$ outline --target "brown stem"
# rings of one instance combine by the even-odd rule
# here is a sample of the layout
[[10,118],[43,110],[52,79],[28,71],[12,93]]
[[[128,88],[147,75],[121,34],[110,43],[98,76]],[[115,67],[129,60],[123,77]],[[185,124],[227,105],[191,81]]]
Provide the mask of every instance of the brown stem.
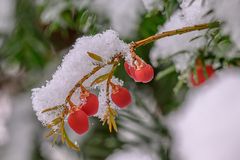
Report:
[[190,32],[199,30],[203,30],[205,29],[219,27],[220,23],[218,22],[211,22],[213,23],[208,23],[202,24],[191,26],[185,27],[178,29],[164,32],[156,34],[147,38],[145,38],[145,39],[134,42],[132,42],[131,47],[134,49],[139,47],[143,45],[145,45],[159,39],[170,36],[179,35]]
[[[135,58],[136,55],[134,51],[136,48],[146,44],[150,43],[154,41],[165,37],[172,36],[185,33],[194,31],[199,30],[201,30],[209,28],[214,28],[219,26],[220,25],[219,22],[214,22],[210,23],[202,24],[192,26],[184,27],[180,29],[169,31],[164,32],[157,34],[154,35],[142,40],[140,40],[136,42],[132,42],[130,45],[130,47],[133,58]],[[82,79],[78,81],[75,85],[70,91],[67,97],[66,96],[65,104],[70,103],[71,103],[71,97],[76,90],[76,89],[80,87],[84,90],[85,89],[82,85],[82,83],[94,74],[99,70],[105,66],[111,64],[117,65],[122,58],[122,54],[120,53],[113,57],[113,59],[111,61],[104,65],[95,67],[89,74],[85,75]],[[107,82],[107,91],[109,91],[109,82]],[[112,67],[115,68],[115,67],[116,66]]]
[[118,62],[115,62],[113,65],[108,78],[107,81],[106,87],[106,91],[107,103],[109,107],[110,105],[109,104],[110,102],[109,97],[110,99],[109,95],[110,97],[109,93],[110,95],[109,90],[110,86],[112,77],[114,73],[114,71],[116,67],[118,64]]
[[106,99],[107,107],[107,111],[105,113],[104,119],[103,121],[103,125],[106,121],[109,127],[109,131],[112,132],[112,127],[117,133],[117,126],[115,120],[116,113],[114,109],[111,108],[110,103],[110,92],[109,94],[110,85],[114,84],[111,82],[112,76],[113,78],[114,71],[118,64],[120,59],[118,61],[117,58],[114,62],[114,63],[108,77],[106,87],[106,95],[107,101]]
[[113,65],[116,66],[122,58],[122,53],[118,53],[120,54],[116,54],[115,57],[113,57],[111,61],[107,62],[107,63],[96,67],[92,69],[92,71],[84,76],[82,79],[77,82],[73,88],[69,91],[68,95],[65,100],[65,104],[70,103],[68,104],[73,105],[72,100],[71,102],[71,98],[73,94],[76,90],[76,89],[80,87],[82,91],[86,90],[84,86],[82,84],[89,78],[98,71],[107,65],[115,64]]
[[104,65],[98,66],[94,68],[93,69],[91,72],[86,75],[80,80],[76,83],[74,87],[70,90],[68,95],[65,100],[65,104],[70,103],[68,102],[72,103],[71,100],[71,98],[74,92],[75,92],[77,88],[81,87],[81,89],[85,89],[82,85],[84,81],[85,81],[98,71],[105,66],[107,65],[105,63]]

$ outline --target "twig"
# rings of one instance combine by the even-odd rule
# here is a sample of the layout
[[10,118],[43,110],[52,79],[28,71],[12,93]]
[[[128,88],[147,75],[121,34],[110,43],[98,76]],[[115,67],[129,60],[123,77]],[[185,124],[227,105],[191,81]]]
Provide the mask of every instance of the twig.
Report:
[[200,25],[189,26],[174,30],[164,32],[156,34],[145,39],[134,42],[132,42],[131,46],[134,50],[135,49],[143,45],[145,45],[152,42],[162,38],[176,35],[180,35],[186,33],[194,31],[207,29],[210,28],[214,28],[219,27],[220,23],[218,22],[211,22],[213,23],[198,24]]

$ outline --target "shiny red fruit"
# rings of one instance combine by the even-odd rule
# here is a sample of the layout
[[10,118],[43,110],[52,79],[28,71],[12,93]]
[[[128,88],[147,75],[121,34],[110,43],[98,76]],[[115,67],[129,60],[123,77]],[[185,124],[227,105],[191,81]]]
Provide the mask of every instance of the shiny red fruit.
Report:
[[69,125],[76,133],[81,134],[82,134],[88,131],[89,126],[88,117],[85,112],[81,111],[83,110],[78,110],[76,111],[75,111],[69,115],[68,119],[68,123]]
[[89,95],[90,96],[86,97],[86,102],[81,108],[82,112],[83,111],[89,116],[95,115],[98,111],[99,103],[98,98],[95,94],[89,93]]
[[135,71],[135,79],[140,82],[147,83],[151,81],[153,79],[154,75],[154,71],[151,65],[147,64],[146,63],[143,67],[139,68]]
[[206,65],[206,74],[208,75],[205,75],[204,71],[205,72],[203,67],[202,66],[198,66],[196,69],[196,75],[194,75],[194,72],[191,73],[190,78],[191,82],[193,86],[198,86],[202,84],[209,78],[213,75],[215,71],[214,70],[212,66],[210,65]]
[[124,66],[125,70],[130,77],[134,79],[135,77],[134,72],[135,74],[135,68],[131,66],[126,62],[124,62]]
[[132,101],[130,92],[125,88],[120,86],[116,86],[116,88],[114,89],[112,94],[111,95],[112,100],[115,104],[121,108],[126,108],[131,102]]

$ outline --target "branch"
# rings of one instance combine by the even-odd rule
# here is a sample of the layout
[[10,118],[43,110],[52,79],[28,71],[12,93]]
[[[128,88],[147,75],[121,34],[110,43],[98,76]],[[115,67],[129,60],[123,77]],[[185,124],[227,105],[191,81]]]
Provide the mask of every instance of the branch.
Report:
[[77,82],[73,88],[69,91],[68,95],[65,100],[65,104],[69,103],[70,105],[70,106],[74,104],[71,102],[71,98],[73,94],[76,90],[77,88],[82,87],[80,88],[84,90],[85,89],[83,85],[82,85],[84,82],[98,71],[104,67],[108,65],[117,64],[118,64],[120,60],[121,60],[123,56],[122,57],[122,53],[119,53],[113,57],[112,60],[104,64],[98,66],[92,69],[92,71],[85,75],[82,79]]
[[134,42],[132,42],[131,46],[134,50],[135,49],[139,47],[147,44],[159,39],[171,36],[184,34],[185,33],[196,31],[198,31],[211,28],[215,28],[220,26],[220,23],[218,22],[211,22],[213,23],[208,23],[202,24],[191,26],[185,27],[178,29],[164,32],[156,34],[145,39]]
[[91,72],[86,75],[80,80],[76,83],[74,87],[70,90],[68,95],[65,100],[65,104],[70,103],[71,103],[71,98],[73,94],[76,90],[77,88],[82,87],[83,87],[82,84],[84,81],[85,81],[98,71],[105,66],[107,65],[101,65],[103,66],[98,66],[94,68],[93,69]]

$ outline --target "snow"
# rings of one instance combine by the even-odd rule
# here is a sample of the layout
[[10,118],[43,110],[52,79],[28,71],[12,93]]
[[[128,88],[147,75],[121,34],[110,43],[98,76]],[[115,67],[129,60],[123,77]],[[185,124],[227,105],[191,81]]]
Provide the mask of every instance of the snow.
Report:
[[[188,52],[182,53],[172,57],[171,58],[175,64],[177,70],[181,71],[185,70],[190,62],[192,56],[192,52],[198,48],[202,47],[205,43],[205,39],[203,37],[190,41],[194,38],[203,35],[207,31],[194,31],[196,32],[185,33],[187,34],[173,36],[162,39],[155,42],[155,44],[150,53],[150,58],[153,65],[157,66],[158,59],[164,59],[177,53],[184,51],[190,51]],[[203,5],[201,0],[192,2],[194,3],[189,6],[190,0],[183,0],[180,6],[181,10],[176,11],[171,17],[170,20],[165,23],[164,26],[159,28],[159,33],[164,31],[173,30],[184,27],[204,23],[209,23],[212,18],[211,16],[207,17],[203,17],[209,10],[207,4]]]
[[239,91],[240,89],[239,68],[226,69],[220,72],[214,77],[209,80],[206,84],[199,88],[191,90],[188,94],[186,100],[180,109],[180,110],[170,116],[168,120],[168,124],[173,134],[174,145],[173,146],[173,154],[175,159],[179,159],[179,155],[183,160],[224,160],[228,159],[235,160],[240,160],[240,154],[238,150],[240,146],[240,128],[239,124],[240,106]]
[[211,8],[215,9],[214,10],[214,15],[220,20],[224,22],[223,26],[223,30],[225,34],[229,34],[239,49],[240,49],[240,29],[239,31],[240,19],[239,15],[240,1],[238,0],[209,0]]
[[2,90],[0,90],[0,146],[5,144],[7,143],[9,139],[9,135],[7,127],[7,123],[11,115],[12,109],[11,101],[10,96],[9,94]]
[[163,1],[161,0],[142,0],[145,8],[146,8],[147,11],[151,11],[156,9],[157,10],[163,10]]
[[[129,46],[118,38],[118,34],[112,30],[108,30],[104,33],[93,36],[87,36],[79,38],[74,45],[67,55],[63,58],[62,63],[57,70],[53,75],[51,80],[47,81],[46,85],[39,88],[33,89],[32,97],[33,109],[35,110],[39,120],[45,125],[50,123],[59,113],[60,110],[56,112],[40,113],[45,109],[58,105],[63,104],[69,92],[79,80],[83,78],[83,76],[89,73],[95,66],[96,61],[88,56],[87,52],[95,53],[102,57],[105,61],[109,61],[112,57],[121,52],[121,53],[126,55],[129,54]],[[112,66],[107,66],[100,70],[93,76],[86,81],[83,85],[89,89],[95,89],[89,87],[92,81],[98,77],[109,72]],[[73,96],[73,100],[76,104],[80,104],[79,94],[79,90]],[[102,111],[101,107],[106,107],[100,105],[100,111]],[[103,98],[99,100],[101,104]],[[100,118],[103,116],[98,114]]]
[[[159,29],[159,32],[161,32],[174,29],[203,23],[207,23],[216,19],[222,22],[224,22],[222,26],[223,32],[225,34],[230,35],[231,38],[236,46],[240,49],[240,32],[239,27],[240,23],[240,19],[238,15],[240,6],[240,0],[209,0],[205,1],[201,0],[198,1],[196,0],[190,5],[191,0],[182,0],[180,7],[181,9],[177,11],[172,15],[170,19],[164,26]],[[186,34],[169,37],[156,41],[155,45],[151,51],[150,56],[153,65],[157,66],[158,59],[164,59],[169,57],[173,61],[176,66],[176,68],[179,72],[186,70],[193,59],[193,52],[202,47],[206,43],[206,39],[204,37],[198,38],[193,41],[189,41],[196,37],[206,34],[206,30],[202,31],[191,32]],[[236,52],[230,56],[239,56],[239,54],[236,50],[238,49],[232,49]],[[206,16],[206,14],[213,8],[213,13]],[[172,56],[176,54],[176,53],[180,53],[176,56]],[[229,56],[225,55],[227,57]]]
[[42,156],[43,156],[48,159],[51,160],[79,160],[79,159],[76,153],[71,152],[70,150],[66,149],[66,147],[54,146],[54,147],[50,144],[46,142],[45,142],[41,144],[41,150]]
[[157,159],[159,160],[154,153],[153,153],[149,150],[145,148],[135,147],[129,147],[124,150],[118,150],[116,151],[105,160],[127,160],[125,159],[134,160],[140,160],[138,159],[145,160],[157,160]]
[[[139,25],[141,16],[145,11],[142,1],[136,0],[120,0],[122,1],[116,0],[95,0],[91,1],[85,0],[77,1],[79,0],[75,0],[71,2],[76,8],[80,10],[85,8],[91,10],[89,11],[98,14],[97,18],[103,20],[107,18],[110,22],[110,28],[116,30],[119,34],[121,38],[131,38],[135,36],[137,29]],[[62,24],[60,17],[61,12],[68,7],[69,3],[69,2],[62,1],[56,0],[52,0],[54,1],[49,2],[48,6],[43,12],[41,15],[41,18],[44,23],[49,23],[53,21],[57,21]],[[42,4],[46,1],[44,0],[43,2],[39,2],[38,4]]]
[[[14,14],[15,4],[13,0],[0,0],[0,5],[1,3],[0,8],[0,33],[4,35],[6,34],[6,35],[10,34],[14,27]],[[1,47],[4,41],[4,36],[0,36],[0,47]]]
[[[67,3],[62,1],[58,1],[58,3],[56,3],[56,0],[49,2],[49,7],[46,7],[46,9],[44,9],[41,15],[41,20],[45,23],[49,23],[53,21],[57,21],[60,22],[60,17],[59,17],[62,11],[67,7]],[[44,0],[42,3],[38,2],[38,5],[42,4],[43,2],[44,4]]]
[[14,2],[16,1],[10,0],[0,0],[0,5],[1,3],[0,8],[0,33],[11,32],[14,26],[14,16],[15,4]]
[[99,1],[95,0],[91,5],[90,8],[95,12],[101,15],[103,15],[110,19],[110,27],[111,27],[118,32],[121,38],[130,38],[134,37],[135,34],[139,25],[141,16],[144,12],[144,7],[142,1],[136,0],[120,0],[122,1],[116,0],[103,0]]
[[[11,106],[10,108],[11,110],[10,116],[7,123],[8,132],[7,133],[9,138],[7,144],[3,146],[0,150],[1,150],[0,156],[2,160],[31,160],[34,150],[36,142],[36,137],[41,137],[40,139],[44,136],[40,135],[38,136],[39,132],[38,128],[38,124],[35,119],[33,115],[33,112],[31,107],[31,103],[30,96],[29,92],[20,92],[22,93],[12,94],[9,93]],[[8,90],[5,91],[9,91],[9,88],[5,88]],[[6,117],[7,113],[5,113]]]

